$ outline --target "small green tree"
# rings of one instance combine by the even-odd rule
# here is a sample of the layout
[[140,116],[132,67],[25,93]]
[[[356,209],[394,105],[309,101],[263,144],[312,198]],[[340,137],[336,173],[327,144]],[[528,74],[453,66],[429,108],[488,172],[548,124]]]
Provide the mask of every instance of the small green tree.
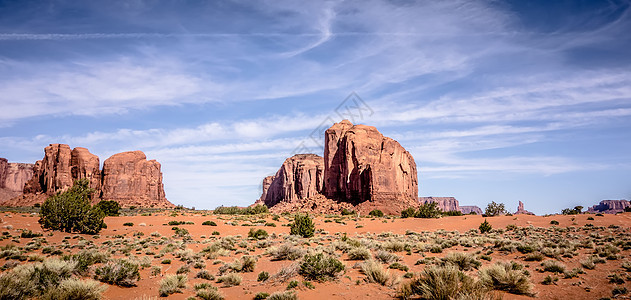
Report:
[[420,218],[436,218],[440,216],[441,216],[442,212],[438,207],[437,203],[435,202],[429,202],[431,203],[426,203],[420,206],[415,216],[415,217]]
[[576,206],[572,209],[568,209],[570,208],[564,209],[562,210],[562,214],[567,215],[572,215],[581,214],[582,212],[583,207],[581,206]]
[[90,205],[90,195],[95,191],[89,187],[89,182],[86,178],[75,182],[74,186],[65,192],[57,194],[49,198],[42,204],[40,214],[39,222],[43,228],[68,232],[76,232],[90,234],[95,234],[105,227],[104,218],[104,214],[98,207]]
[[493,200],[492,202],[488,204],[485,210],[485,215],[490,217],[495,216],[503,215],[507,213],[507,212],[503,203],[495,203]]
[[479,229],[481,233],[485,233],[490,231],[492,230],[492,226],[488,223],[486,219],[485,220],[484,222],[480,224]]
[[296,214],[294,218],[294,222],[291,225],[291,229],[290,234],[297,235],[307,238],[314,236],[315,226],[312,219],[308,215]]
[[96,207],[100,209],[104,214],[106,216],[119,216],[120,212],[119,211],[121,207],[120,206],[118,202],[111,200],[103,200],[96,204]]

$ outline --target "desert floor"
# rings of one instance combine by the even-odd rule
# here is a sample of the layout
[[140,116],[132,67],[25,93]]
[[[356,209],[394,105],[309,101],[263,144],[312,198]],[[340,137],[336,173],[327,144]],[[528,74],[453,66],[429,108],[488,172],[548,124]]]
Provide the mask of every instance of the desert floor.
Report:
[[[141,264],[140,279],[131,287],[104,284],[109,288],[103,293],[104,299],[159,299],[160,281],[169,274],[175,274],[178,270],[188,278],[187,285],[178,293],[170,294],[167,299],[185,299],[196,296],[195,284],[207,283],[215,287],[227,299],[253,299],[258,292],[286,291],[292,279],[300,283],[294,289],[299,299],[390,299],[396,297],[400,284],[410,280],[406,278],[419,273],[430,264],[437,264],[451,252],[469,253],[481,263],[480,267],[464,272],[476,278],[479,270],[500,261],[516,261],[528,271],[534,297],[497,292],[506,299],[597,299],[614,296],[611,291],[630,291],[617,297],[628,297],[631,292],[631,213],[599,216],[586,214],[578,215],[531,216],[527,215],[503,216],[486,218],[493,228],[492,233],[480,234],[477,229],[485,218],[474,215],[444,217],[436,219],[336,216],[315,216],[315,237],[301,238],[289,235],[292,216],[267,214],[250,216],[230,215],[217,215],[204,211],[166,211],[106,218],[107,229],[95,236],[45,231],[39,226],[37,213],[0,212],[2,238],[0,246],[17,245],[23,259],[0,258],[3,273],[9,272],[12,267],[8,262],[15,259],[19,264],[91,250],[108,253],[111,259],[127,259]],[[298,252],[327,252],[336,257],[345,265],[345,270],[335,280],[307,284],[301,275],[291,272],[284,278],[278,271],[288,271],[302,260],[274,260],[274,255],[282,244],[288,244]],[[366,248],[373,257],[388,252],[409,270],[389,269],[391,280],[384,285],[368,282],[360,267],[363,260],[350,260],[348,254],[355,247]],[[196,278],[198,271],[206,270],[218,279],[222,268],[246,255],[257,257],[253,272],[237,272],[243,281],[237,286],[226,287],[215,280]],[[541,264],[550,260],[564,267],[567,274],[576,269],[574,275],[544,271]],[[250,229],[263,229],[270,235],[264,239],[247,238]],[[29,238],[20,237],[24,229],[44,236]],[[268,272],[271,278],[263,282],[256,281],[262,271]],[[542,283],[547,276],[559,279],[548,286]],[[593,269],[584,267],[591,258],[597,261]],[[97,264],[91,267],[85,278],[92,278]],[[186,229],[188,233],[175,234],[173,227]],[[177,226],[168,225],[171,220],[185,223]],[[214,221],[216,226],[201,225],[206,221]],[[391,262],[381,262],[386,270]],[[550,225],[554,219],[559,225]],[[618,281],[611,279],[615,273]]]

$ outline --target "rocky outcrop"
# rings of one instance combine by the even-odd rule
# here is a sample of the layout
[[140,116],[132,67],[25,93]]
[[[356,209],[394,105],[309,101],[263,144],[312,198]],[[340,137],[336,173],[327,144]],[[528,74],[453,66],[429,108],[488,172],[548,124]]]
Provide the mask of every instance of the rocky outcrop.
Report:
[[59,191],[64,191],[73,185],[73,180],[71,172],[71,150],[69,146],[64,144],[51,144],[44,149],[44,158],[36,163],[34,175],[27,183],[24,190],[25,193],[38,193],[42,192],[47,194],[52,195]]
[[476,206],[460,206],[460,211],[464,214],[469,214],[474,213],[478,215],[482,215],[483,213],[482,209],[480,207]]
[[261,187],[262,188],[262,192],[261,197],[257,200],[251,206],[261,205],[265,205],[265,200],[267,196],[268,190],[275,178],[275,177],[276,176],[272,175],[271,176],[267,176],[263,179]]
[[347,120],[335,124],[325,132],[325,146],[324,159],[325,163],[324,176],[325,180],[324,195],[331,199],[347,202],[357,206],[360,211],[366,209],[380,209],[386,213],[398,213],[409,206],[418,206],[418,182],[416,166],[414,159],[398,142],[381,134],[375,127],[363,125],[353,125]]
[[[263,185],[264,189],[263,194],[265,197],[263,201],[269,208],[281,202],[292,202],[313,197],[321,193],[323,186],[324,162],[322,157],[314,154],[297,154],[285,160],[282,166],[272,178],[268,177],[264,180]],[[265,189],[266,181],[271,180],[266,191]]]
[[434,202],[437,203],[438,208],[445,212],[454,211],[461,211],[459,203],[454,197],[419,197],[419,200],[420,204],[425,204]]
[[3,158],[0,158],[0,204],[3,202],[8,200],[21,194],[26,183],[33,175],[34,164],[18,163],[9,163],[7,159]]
[[523,202],[519,201],[518,208],[516,212],[513,214],[520,214],[535,215],[535,214],[526,210],[525,210]]
[[614,214],[619,212],[623,212],[627,207],[631,206],[630,201],[622,199],[623,200],[603,200],[597,205],[590,207],[587,211],[591,213],[605,213]]
[[160,163],[154,160],[147,160],[145,154],[140,151],[130,151],[116,154],[105,160],[102,173],[101,198],[104,200],[111,200],[116,201],[123,207],[135,206],[144,207],[169,207],[174,206],[165,197]]
[[99,157],[91,153],[85,148],[78,147],[71,150],[69,146],[64,144],[52,144],[44,149],[44,158],[31,167],[31,176],[27,176],[28,180],[23,186],[23,195],[13,195],[11,200],[0,201],[0,205],[13,206],[30,206],[44,201],[49,196],[61,191],[65,191],[74,184],[75,180],[86,179],[90,180],[90,187],[94,189],[93,203],[103,200],[115,200],[124,207],[134,206],[143,207],[173,207],[171,203],[166,200],[162,180],[161,166],[156,160],[147,161],[145,154],[140,151],[126,152],[114,155],[105,161],[103,171],[101,171]]

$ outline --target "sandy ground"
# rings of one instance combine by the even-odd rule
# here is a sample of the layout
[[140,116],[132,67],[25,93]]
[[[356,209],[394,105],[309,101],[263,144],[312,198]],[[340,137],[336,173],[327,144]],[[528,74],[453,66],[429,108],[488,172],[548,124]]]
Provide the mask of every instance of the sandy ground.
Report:
[[[37,222],[39,217],[34,214],[4,212],[0,214],[3,230],[18,237],[21,229],[29,229],[35,232],[43,232],[49,245],[58,245],[66,238],[72,246],[77,244],[80,236],[101,246],[103,242],[117,237],[133,238],[134,233],[142,232],[145,238],[156,232],[168,238],[173,235],[172,226],[165,225],[170,221],[190,221],[195,225],[178,225],[189,231],[195,243],[186,244],[187,248],[197,253],[208,245],[200,243],[210,237],[214,230],[221,234],[213,237],[238,236],[246,237],[250,228],[262,228],[270,234],[285,236],[289,234],[288,218],[281,217],[279,221],[273,221],[271,215],[266,216],[264,221],[276,223],[276,227],[260,226],[236,226],[225,224],[236,218],[232,216],[220,216],[199,212],[189,212],[173,217],[170,212],[155,213],[151,216],[133,216],[107,217],[105,221],[108,226],[98,237],[57,232],[43,231]],[[543,278],[551,274],[536,271],[541,262],[523,262],[524,254],[517,252],[510,253],[492,252],[492,262],[482,260],[483,266],[499,261],[515,260],[524,265],[530,273],[537,299],[598,299],[604,297],[612,297],[613,286],[625,287],[631,291],[631,273],[627,274],[620,268],[623,262],[630,261],[631,250],[619,252],[620,259],[599,264],[595,270],[587,270],[577,278],[564,279],[562,273],[556,285],[541,285]],[[340,239],[338,233],[344,233],[349,237],[371,233],[381,233],[404,234],[408,231],[419,232],[434,232],[438,230],[465,232],[471,229],[477,229],[484,217],[468,215],[435,219],[425,219],[345,218],[344,223],[325,222],[326,218],[320,215],[315,218],[316,228],[325,231],[325,235]],[[340,259],[346,266],[346,272],[334,282],[314,282],[315,290],[301,287],[296,290],[300,299],[391,299],[396,296],[396,286],[388,287],[363,281],[365,277],[354,265],[358,262],[348,260],[344,253]],[[599,227],[620,226],[628,236],[631,224],[631,213],[600,216],[586,215],[565,216],[557,215],[544,217],[523,215],[486,218],[495,229],[513,225],[520,227],[534,226],[548,228],[552,219],[559,222],[558,227],[581,227],[589,223]],[[239,273],[244,278],[240,286],[222,288],[220,283],[211,282],[228,299],[252,299],[256,293],[282,291],[286,289],[288,282],[256,282],[259,272],[266,271],[273,275],[282,267],[295,262],[291,261],[272,261],[262,253],[266,250],[257,248],[250,255],[261,255],[252,273]],[[184,263],[167,253],[164,257],[152,259],[152,265],[161,265],[163,271],[157,276],[151,276],[149,268],[141,269],[141,278],[135,287],[127,288],[109,285],[104,295],[104,299],[154,299],[158,296],[159,282],[166,274],[173,274]],[[409,266],[409,272],[419,273],[426,265],[414,265],[423,255],[443,257],[450,252],[477,251],[460,246],[454,246],[440,253],[398,253],[405,265]],[[190,268],[188,286],[183,292],[170,295],[167,299],[184,299],[195,295],[193,284],[209,281],[193,278],[199,270]],[[580,261],[592,254],[593,249],[578,249],[579,256],[563,259],[563,264],[569,269],[580,267]],[[627,276],[623,285],[615,285],[609,283],[607,276],[615,272]],[[206,259],[206,270],[216,275],[221,264],[213,264],[214,259]],[[532,297],[501,293],[504,299],[528,299]],[[224,262],[230,262],[242,255],[233,253],[228,257],[217,257]],[[214,220],[219,226],[201,226],[203,221]],[[16,243],[10,239],[0,240],[0,246]],[[170,258],[172,262],[169,266],[159,264],[164,258]],[[17,245],[24,246],[30,239],[23,237]],[[135,256],[146,256],[143,251],[131,251]],[[405,271],[389,270],[392,274],[404,275]],[[80,250],[72,248],[65,253],[72,253]],[[133,226],[122,226],[131,221]],[[119,253],[113,257],[125,257]],[[4,263],[4,259],[0,259],[0,265]],[[34,252],[41,254],[41,249]],[[302,281],[298,275],[297,280]]]

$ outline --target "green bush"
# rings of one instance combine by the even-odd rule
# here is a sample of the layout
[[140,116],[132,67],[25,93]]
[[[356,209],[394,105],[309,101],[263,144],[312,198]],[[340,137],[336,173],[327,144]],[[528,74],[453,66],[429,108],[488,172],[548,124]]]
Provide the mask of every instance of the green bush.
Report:
[[88,234],[95,234],[105,227],[103,212],[97,207],[90,206],[90,197],[94,190],[89,187],[89,180],[83,179],[75,182],[74,186],[65,192],[57,194],[49,198],[42,204],[40,214],[39,222],[43,228],[68,232],[76,232]]
[[416,210],[413,208],[411,207],[406,209],[401,212],[401,218],[410,218],[415,216],[416,214]]
[[306,254],[300,266],[299,274],[303,275],[308,280],[326,281],[335,279],[339,273],[345,269],[344,265],[338,260],[322,253],[318,253],[313,255]]
[[205,221],[201,224],[203,225],[210,226],[217,226],[217,224],[213,221]]
[[550,223],[552,225],[559,225],[559,222],[555,220],[551,220]]
[[464,214],[460,211],[449,211],[441,213],[445,216],[461,216]]
[[248,234],[249,239],[250,238],[253,238],[259,240],[260,240],[264,239],[268,237],[268,233],[265,230],[261,229],[256,229],[251,228]]
[[65,261],[57,259],[49,259],[39,263],[20,265],[11,270],[0,275],[0,299],[28,299],[40,296],[45,293],[48,289],[59,286],[62,281],[69,279],[76,270],[76,262],[72,261]]
[[355,211],[346,209],[345,207],[343,210],[342,208],[341,215],[345,216],[346,215],[354,215],[355,213]]
[[486,233],[492,230],[492,226],[488,223],[486,219],[485,220],[484,222],[480,224],[479,229],[481,233]]
[[23,230],[20,235],[21,238],[29,238],[40,237],[44,235],[41,233],[35,233],[30,230]]
[[371,254],[369,250],[367,248],[363,247],[356,247],[351,249],[348,253],[348,258],[351,260],[366,260],[371,258]]
[[105,283],[127,287],[136,285],[136,281],[140,280],[139,265],[126,260],[116,260],[105,264],[95,270],[95,279]]
[[583,207],[581,206],[576,206],[572,209],[569,208],[563,209],[561,213],[564,215],[572,215],[581,214],[582,212]]
[[119,216],[120,212],[119,212],[121,208],[119,203],[115,201],[111,200],[102,200],[96,204],[96,207],[100,209],[104,214],[106,216]]
[[196,296],[204,300],[223,300],[224,296],[215,288],[211,288],[207,289],[199,289],[196,294]]
[[373,210],[369,212],[370,217],[371,216],[378,217],[383,217],[384,215],[384,213],[380,210],[376,210],[378,209],[374,210]]
[[442,215],[442,211],[438,208],[438,204],[435,202],[429,202],[431,203],[426,203],[420,206],[419,206],[418,210],[415,215],[416,218],[437,218],[441,216]]
[[294,221],[291,226],[290,234],[294,235],[298,235],[306,238],[313,237],[315,230],[315,226],[312,219],[307,215],[298,214],[294,216]]
[[270,276],[268,272],[267,271],[263,271],[258,274],[258,276],[257,281],[262,282],[266,281]]
[[72,255],[72,260],[76,262],[77,264],[76,268],[78,272],[83,273],[87,271],[90,266],[96,263],[103,263],[107,262],[109,258],[109,254],[105,252],[100,252],[96,250],[84,250]]
[[503,203],[495,203],[493,200],[492,202],[488,204],[485,210],[485,215],[489,217],[497,216],[506,214],[507,212]]
[[269,300],[297,300],[298,298],[295,292],[293,291],[278,291],[280,292],[275,292],[270,295],[265,299]]
[[126,226],[131,227],[135,224],[132,222],[126,222],[122,224],[124,225],[122,226]]
[[261,300],[266,299],[271,295],[268,293],[264,292],[260,292],[255,295],[254,300]]
[[230,207],[226,207],[222,206],[218,207],[214,210],[214,214],[218,214],[241,215],[253,215],[257,214],[268,213],[269,211],[268,207],[264,205],[260,205],[252,206],[254,207],[241,208],[234,206]]

